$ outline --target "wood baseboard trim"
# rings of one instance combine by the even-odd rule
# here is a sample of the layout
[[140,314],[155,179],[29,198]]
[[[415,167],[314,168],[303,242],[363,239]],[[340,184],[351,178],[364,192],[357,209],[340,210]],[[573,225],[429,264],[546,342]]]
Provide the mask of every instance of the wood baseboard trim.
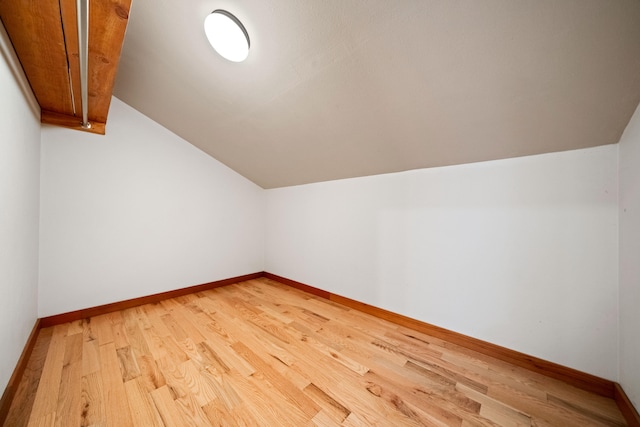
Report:
[[291,287],[295,288],[326,299],[330,299],[332,294],[330,292],[319,289],[290,279],[267,272],[264,272],[264,277],[287,285]]
[[32,352],[35,345],[38,334],[41,328],[41,320],[37,319],[23,349],[22,353],[10,378],[2,396],[0,399],[0,425],[3,425],[9,412],[10,407],[30,358]]
[[167,299],[186,295],[232,284],[264,277],[360,311],[447,341],[460,346],[568,383],[577,387],[615,400],[630,427],[640,427],[640,416],[623,389],[618,383],[551,362],[531,356],[433,325],[354,300],[299,282],[267,272],[258,272],[250,274],[156,294],[37,319],[11,377],[0,400],[0,425],[4,424],[15,394],[32,352],[40,329],[42,328],[125,309],[149,303],[155,303]]
[[420,321],[351,299],[290,279],[264,271],[264,277],[360,311],[450,342],[460,346],[530,370],[565,382],[587,391],[593,392],[602,396],[614,399],[629,427],[640,427],[640,415],[619,383],[608,380],[580,371],[522,353]]
[[264,272],[257,272],[251,274],[230,278],[174,290],[117,302],[79,310],[41,318],[41,327],[43,328],[91,317],[126,309],[150,303],[156,303],[168,299],[186,295],[245,281],[263,277]]
[[618,407],[622,413],[627,422],[630,427],[640,427],[640,415],[619,383],[615,383],[614,398]]
[[37,319],[11,377],[0,399],[0,427],[4,424],[12,403],[36,342],[40,329],[90,317],[104,314],[150,303],[156,303],[163,300],[186,295],[263,277],[265,272],[258,272],[188,287],[108,304],[55,315]]
[[614,382],[583,372],[513,350],[417,320],[329,292],[289,279],[271,273],[265,272],[264,277],[268,278],[315,295],[394,323],[435,337],[477,352],[565,382],[582,389],[610,398],[614,398]]

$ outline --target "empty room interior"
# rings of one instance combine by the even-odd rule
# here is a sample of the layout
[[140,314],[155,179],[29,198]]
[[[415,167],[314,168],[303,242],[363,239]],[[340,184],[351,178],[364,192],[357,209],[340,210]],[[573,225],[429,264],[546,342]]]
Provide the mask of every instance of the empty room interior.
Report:
[[[466,426],[640,426],[640,0],[477,1],[201,0],[191,2],[139,0],[0,0],[0,390],[0,424],[11,426],[401,425]],[[238,36],[232,54],[224,43]]]

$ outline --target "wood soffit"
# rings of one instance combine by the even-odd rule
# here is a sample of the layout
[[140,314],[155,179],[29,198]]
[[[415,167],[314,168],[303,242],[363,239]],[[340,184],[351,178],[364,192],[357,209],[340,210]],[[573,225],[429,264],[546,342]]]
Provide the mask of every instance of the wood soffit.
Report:
[[41,122],[48,124],[97,133],[104,134],[112,93],[128,20],[132,0],[91,1],[89,23],[88,92],[88,119],[92,126],[84,130],[81,125],[82,117],[76,8],[76,0],[49,0],[29,1],[0,0],[0,19],[8,34],[41,110]]

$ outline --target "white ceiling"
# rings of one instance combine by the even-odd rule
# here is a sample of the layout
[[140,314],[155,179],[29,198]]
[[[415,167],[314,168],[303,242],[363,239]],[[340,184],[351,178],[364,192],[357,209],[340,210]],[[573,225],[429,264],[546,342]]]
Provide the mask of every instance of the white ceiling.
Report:
[[[640,99],[640,0],[320,0],[198,0],[194,1],[134,0],[114,92],[116,96],[264,188],[278,187],[335,179],[589,147],[617,142]],[[207,14],[218,7],[232,12],[243,22],[251,38],[251,51],[245,63],[233,63],[220,58],[207,43],[202,24]]]

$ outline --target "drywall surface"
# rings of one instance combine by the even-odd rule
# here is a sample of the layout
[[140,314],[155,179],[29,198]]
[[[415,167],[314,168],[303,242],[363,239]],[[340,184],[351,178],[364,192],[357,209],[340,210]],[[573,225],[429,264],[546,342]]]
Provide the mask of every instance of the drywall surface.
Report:
[[39,191],[40,125],[39,109],[4,29],[0,23],[0,341],[2,349],[0,353],[0,390],[4,390],[37,318]]
[[39,314],[46,316],[161,292],[264,270],[264,195],[262,189],[114,97],[105,136],[46,126],[42,128],[41,208]]
[[619,144],[620,216],[620,375],[619,381],[637,409],[640,410],[640,258],[640,106],[636,111],[625,131]]
[[266,247],[266,271],[471,336],[610,379],[617,379],[618,275],[617,145],[590,149],[352,179],[267,190]]

